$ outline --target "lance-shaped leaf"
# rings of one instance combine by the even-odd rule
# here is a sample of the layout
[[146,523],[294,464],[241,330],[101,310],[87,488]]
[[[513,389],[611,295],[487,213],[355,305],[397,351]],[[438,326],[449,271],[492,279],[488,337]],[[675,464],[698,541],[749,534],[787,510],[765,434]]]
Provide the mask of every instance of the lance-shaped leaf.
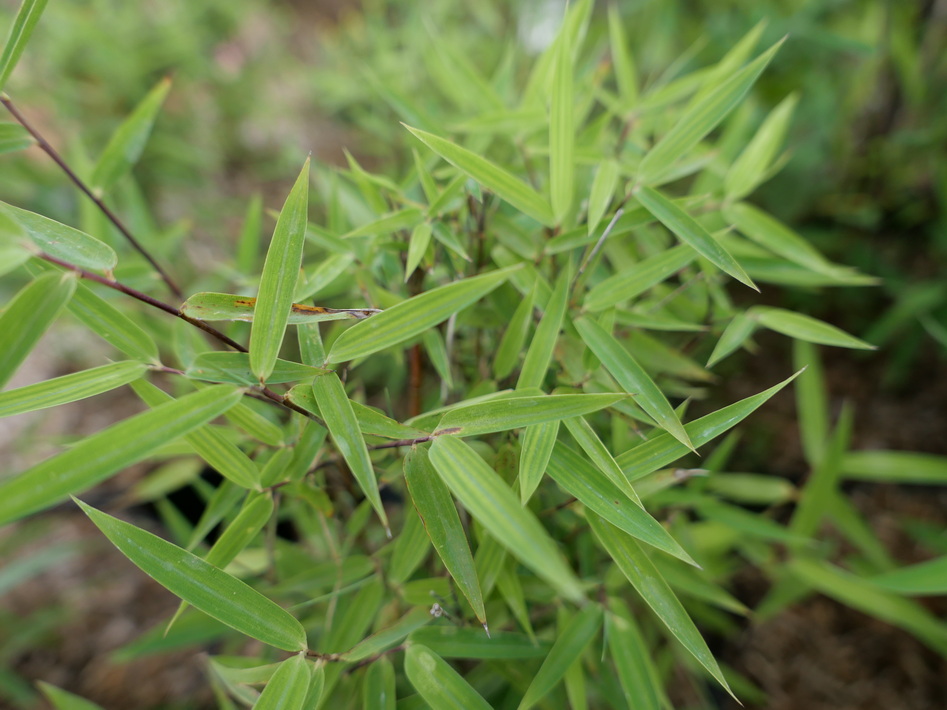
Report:
[[570,31],[565,30],[560,32],[556,42],[556,55],[553,67],[551,101],[549,122],[550,178],[550,202],[555,220],[559,224],[568,214],[572,205],[574,189],[574,164],[575,140],[573,86],[573,57]]
[[449,432],[458,436],[473,436],[502,431],[578,416],[608,407],[626,398],[625,394],[568,394],[534,397],[518,397],[485,402],[451,410],[442,418],[437,432]]
[[430,648],[442,657],[449,658],[507,660],[543,658],[547,653],[550,645],[543,641],[537,641],[522,633],[500,632],[487,636],[482,630],[470,627],[463,628],[451,626],[442,626],[428,625],[412,633],[408,642],[422,644]]
[[620,98],[624,107],[630,107],[636,103],[639,91],[634,60],[629,50],[629,44],[623,27],[621,14],[616,4],[610,4],[608,16],[609,24],[609,47]]
[[101,706],[74,694],[70,693],[50,684],[40,681],[36,684],[43,694],[52,705],[55,710],[102,710]]
[[833,326],[815,318],[783,309],[757,306],[751,309],[749,313],[760,325],[769,329],[800,340],[818,344],[857,349],[876,349],[876,347],[857,338]]
[[364,439],[361,434],[356,416],[343,386],[336,373],[332,372],[313,379],[312,392],[334,443],[385,527],[388,528],[388,520],[381,501],[376,478]]
[[585,343],[626,392],[637,395],[635,401],[664,429],[687,447],[693,450],[693,446],[680,420],[663,393],[644,370],[624,347],[600,325],[592,319],[583,317],[575,321],[575,326]]
[[147,333],[127,315],[113,306],[84,285],[80,283],[69,305],[69,310],[85,325],[117,349],[132,358],[143,360],[155,364],[159,363],[158,348],[151,336]]
[[6,384],[36,345],[49,326],[53,323],[72,296],[76,288],[76,279],[68,274],[53,272],[40,276],[22,288],[0,314],[0,331],[3,335],[3,345],[0,349],[0,388]]
[[17,151],[32,146],[35,142],[29,132],[19,124],[6,122],[0,123],[0,154]]
[[208,422],[238,402],[243,394],[229,387],[218,386],[194,393],[132,417],[84,439],[68,450],[44,461],[23,473],[0,484],[0,525],[60,502],[73,493],[82,492],[119,470],[143,459],[155,449]]
[[414,208],[408,208],[386,215],[375,221],[357,228],[341,236],[346,239],[379,234],[389,234],[401,230],[412,229],[423,220],[424,214],[421,210]]
[[671,705],[666,700],[660,677],[652,659],[652,652],[640,631],[634,617],[620,599],[612,599],[610,605],[614,612],[607,615],[605,635],[607,639],[609,652],[615,664],[619,680],[631,707],[637,710],[657,710]]
[[267,683],[259,698],[253,706],[255,710],[300,710],[308,694],[311,678],[311,667],[302,654],[297,654],[282,662]]
[[647,187],[642,187],[634,193],[637,200],[663,224],[682,241],[699,253],[720,269],[751,288],[758,290],[748,275],[734,258],[703,226],[672,201],[657,190]]
[[689,108],[674,127],[652,148],[639,165],[638,179],[641,184],[656,184],[674,168],[674,163],[691,149],[718,124],[740,101],[772,58],[784,40],[780,41],[749,64],[736,72],[714,90],[707,85],[705,98]]
[[559,420],[528,426],[523,434],[519,463],[520,500],[524,505],[533,494],[540,483],[545,472],[556,441],[559,429]]
[[521,506],[509,486],[463,440],[450,436],[442,436],[435,439],[431,449],[431,460],[437,472],[465,508],[482,524],[484,528],[524,564],[549,583],[570,600],[580,601],[585,597],[579,582],[564,560],[555,543],[533,514]]
[[306,634],[299,621],[278,605],[246,584],[189,552],[148,532],[106,514],[76,499],[78,504],[92,521],[121,552],[143,571],[171,592],[196,608],[239,632],[272,646],[289,651],[301,651],[307,648]]
[[[256,378],[251,371],[248,354],[236,352],[209,352],[198,355],[188,367],[185,373],[187,377],[203,381],[249,385],[256,384]],[[268,384],[292,382],[311,378],[319,374],[324,374],[326,370],[280,359],[277,359],[273,369],[267,380]]]
[[519,710],[525,710],[535,705],[562,679],[569,668],[581,655],[588,645],[596,635],[602,623],[602,610],[597,604],[590,604],[573,617],[559,633],[555,643],[527,689],[518,707]]
[[640,499],[611,453],[593,429],[582,416],[564,420],[569,432],[594,465],[603,473],[631,500],[640,506]]
[[624,492],[575,451],[561,443],[557,443],[548,466],[548,473],[561,487],[603,518],[634,537],[690,564],[696,566],[695,562],[662,525],[637,503],[630,500]]
[[456,508],[447,487],[434,471],[425,448],[414,447],[404,459],[404,473],[409,492],[420,517],[438,555],[474,611],[480,623],[486,625],[483,597],[468,542]]
[[171,80],[167,76],[155,86],[138,105],[131,114],[116,130],[102,154],[93,171],[91,179],[93,192],[100,196],[109,191],[137,162],[143,152],[158,113],[170,88]]
[[721,335],[707,363],[708,368],[725,358],[739,348],[750,338],[757,327],[756,321],[743,311],[736,314]]
[[0,393],[0,417],[4,417],[54,406],[87,398],[116,388],[141,377],[148,368],[146,364],[134,361],[122,361],[75,373]]
[[[687,424],[685,429],[694,445],[699,447],[735,426],[798,376],[801,370],[787,379],[760,393],[753,395]],[[617,457],[616,461],[632,481],[652,473],[687,454],[692,449],[684,445],[668,434],[664,433],[650,439]]]
[[610,159],[601,163],[596,172],[589,195],[587,224],[587,232],[590,237],[600,222],[617,186],[620,173],[618,162]]
[[738,200],[751,193],[765,178],[782,143],[798,98],[798,94],[790,94],[775,108],[770,113],[757,132],[728,170],[724,183],[724,190],[727,201]]
[[401,343],[436,325],[475,302],[499,286],[517,266],[454,282],[419,295],[400,303],[362,322],[356,324],[340,335],[333,345],[328,356],[328,362],[336,363],[355,359]]
[[549,368],[567,307],[571,270],[564,267],[557,280],[556,285],[546,305],[545,311],[528,349],[517,384],[517,390],[530,387],[540,387]]
[[642,293],[667,279],[691,263],[696,257],[696,253],[689,245],[681,244],[647,258],[627,269],[622,270],[594,286],[588,293],[584,301],[584,306],[587,311],[596,312],[611,308]]
[[52,256],[84,269],[100,271],[109,271],[114,268],[117,262],[117,257],[113,249],[106,244],[83,232],[38,214],[21,209],[5,203],[0,203],[5,211],[22,226],[29,239],[44,252]]
[[493,369],[494,377],[498,380],[504,379],[512,372],[518,361],[527,337],[532,319],[535,290],[530,289],[517,306],[511,318],[497,348],[493,363]]
[[275,364],[292,308],[293,296],[300,268],[307,224],[309,171],[310,161],[308,157],[280,213],[268,250],[262,273],[258,298],[254,308],[249,347],[251,367],[260,382],[265,382]]
[[47,0],[23,0],[12,25],[0,58],[0,90],[2,90],[21,55],[47,3]]
[[[224,293],[202,292],[190,296],[182,306],[182,312],[192,317],[207,321],[231,320],[253,322],[258,300],[257,298]],[[289,325],[346,319],[364,319],[379,312],[377,309],[336,309],[295,303],[291,303],[289,315],[286,322]]]
[[405,283],[417,268],[428,249],[431,240],[432,230],[432,224],[426,221],[419,224],[413,229],[409,242],[405,270]]
[[413,609],[392,625],[375,633],[357,644],[350,650],[340,655],[340,660],[348,662],[357,662],[381,653],[400,642],[411,633],[431,622],[433,618],[428,608],[422,608]]
[[[209,427],[195,429],[184,434],[186,440],[193,448],[196,453],[224,477],[243,488],[260,490],[260,473],[255,463],[238,447],[219,432]],[[151,407],[156,408],[172,402],[173,398],[148,381],[140,381],[133,384],[136,393]],[[216,387],[217,391],[232,392],[231,388]]]
[[499,166],[475,153],[438,136],[403,124],[416,137],[442,158],[462,171],[486,188],[522,212],[546,226],[552,226],[555,221],[548,202],[529,185]]
[[404,668],[407,678],[428,705],[439,710],[491,710],[491,706],[445,661],[430,649],[420,644],[411,644],[405,653]]
[[930,596],[947,594],[947,555],[921,563],[904,567],[879,575],[869,578],[870,583],[888,590],[905,595]]
[[732,693],[718,665],[697,628],[675,595],[654,565],[632,537],[591,513],[587,517],[593,533],[627,579],[660,620],[674,636],[720,684],[728,693]]

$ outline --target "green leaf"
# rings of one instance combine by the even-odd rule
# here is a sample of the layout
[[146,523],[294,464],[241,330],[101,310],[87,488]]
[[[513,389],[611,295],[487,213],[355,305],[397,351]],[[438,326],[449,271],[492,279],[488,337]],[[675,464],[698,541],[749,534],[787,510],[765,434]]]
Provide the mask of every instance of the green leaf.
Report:
[[405,283],[417,268],[425,254],[431,241],[432,229],[431,222],[420,222],[413,230],[409,242],[408,250],[405,269]]
[[644,370],[618,341],[596,322],[588,318],[584,317],[575,321],[575,326],[585,343],[625,391],[636,396],[636,401],[660,426],[690,449],[694,448],[681,422],[663,393]]
[[321,414],[337,449],[344,459],[384,526],[388,528],[387,516],[381,501],[376,478],[364,439],[361,434],[355,414],[341,382],[335,372],[313,378],[312,391]]
[[858,349],[876,349],[876,347],[850,335],[839,329],[815,318],[783,309],[757,306],[750,309],[749,314],[762,326],[791,337],[813,343],[825,345]]
[[569,667],[580,657],[585,649],[597,634],[602,622],[602,610],[598,605],[590,604],[573,617],[565,627],[560,630],[554,645],[527,689],[519,705],[519,710],[525,710],[533,706],[549,693],[564,676]]
[[0,59],[0,91],[4,88],[30,37],[47,3],[46,0],[23,0],[12,25]]
[[[184,374],[190,378],[212,382],[229,383],[241,385],[253,385],[258,382],[250,369],[249,355],[245,353],[220,351],[203,353],[194,358]],[[326,371],[322,369],[280,359],[277,359],[270,375],[266,380],[267,384],[294,382],[304,379],[309,379]]]
[[134,526],[106,514],[76,500],[78,504],[94,523],[119,550],[137,566],[171,592],[196,608],[239,632],[272,646],[289,651],[301,651],[307,648],[306,634],[300,623],[284,609],[244,583],[183,549]]
[[540,387],[545,378],[554,354],[555,345],[559,335],[567,308],[571,273],[570,268],[564,268],[559,274],[554,290],[547,303],[545,311],[528,349],[516,387],[517,391],[529,387]]
[[408,679],[412,685],[424,699],[429,706],[438,710],[491,710],[491,706],[444,660],[427,647],[419,644],[411,644],[405,654],[404,669]]
[[724,180],[724,191],[727,201],[738,200],[749,194],[764,180],[783,141],[798,99],[798,94],[790,94],[775,108],[770,113],[751,140],[730,167]]
[[613,196],[620,174],[619,165],[617,161],[610,159],[602,162],[596,171],[595,177],[592,184],[588,203],[587,232],[590,237],[599,224]]
[[555,219],[547,201],[529,185],[507,171],[477,154],[436,135],[402,124],[416,137],[442,158],[462,171],[489,190],[522,212],[544,225],[553,226]]
[[677,205],[658,191],[649,187],[642,187],[634,193],[637,200],[676,236],[724,272],[753,289],[758,289],[740,265],[726,249],[698,222]]
[[431,465],[426,447],[413,447],[404,459],[404,474],[409,493],[438,555],[476,615],[481,624],[486,624],[483,596],[477,576],[471,551],[457,511],[446,485],[437,475]]
[[267,254],[262,273],[258,298],[255,304],[249,344],[251,367],[260,382],[265,382],[275,365],[292,308],[292,300],[300,268],[307,224],[309,173],[310,160],[308,157],[280,213]]
[[164,444],[208,422],[238,402],[243,393],[228,387],[218,386],[198,392],[132,417],[84,439],[68,450],[44,461],[23,473],[0,484],[0,525],[53,505],[67,498],[70,494],[84,491],[121,469],[139,461]]
[[746,66],[736,71],[717,87],[705,86],[706,97],[688,109],[673,128],[651,149],[639,165],[638,182],[647,185],[658,184],[663,177],[672,171],[674,164],[720,123],[741,100],[772,58],[784,40],[780,41]]
[[541,658],[548,654],[549,644],[541,641],[537,642],[524,634],[507,632],[494,632],[489,636],[482,630],[470,627],[462,627],[428,625],[412,633],[408,642],[422,644],[430,648],[442,657],[449,658],[496,660],[515,660]]
[[259,698],[254,705],[254,710],[298,710],[302,707],[308,693],[311,679],[311,667],[302,654],[297,654],[280,663],[276,671],[269,680]]
[[362,707],[366,710],[396,710],[396,678],[394,668],[390,660],[386,656],[373,661],[366,671],[362,688]]
[[878,450],[846,452],[841,463],[841,472],[847,479],[901,484],[940,485],[947,485],[947,457],[914,452]]
[[803,371],[795,388],[797,413],[802,447],[805,458],[811,467],[816,467],[823,458],[829,434],[829,408],[828,393],[818,348],[804,340],[794,340],[792,346],[793,366]]
[[591,462],[615,484],[627,498],[641,506],[639,497],[610,452],[593,429],[583,417],[565,419],[567,429]]
[[260,247],[262,229],[263,201],[261,193],[255,193],[248,202],[246,211],[238,242],[235,262],[237,270],[242,274],[254,273],[257,269],[258,258]]
[[664,281],[691,263],[696,257],[695,250],[686,244],[682,244],[665,250],[643,260],[629,269],[622,270],[594,286],[585,297],[584,307],[587,311],[596,312],[608,309],[637,296],[654,286]]
[[637,503],[629,499],[625,493],[580,455],[560,442],[555,447],[548,468],[548,473],[562,488],[600,516],[628,534],[692,565],[696,564],[664,527]]
[[[699,447],[734,427],[798,376],[798,372],[782,382],[764,391],[746,398],[687,424],[685,429],[694,445]],[[617,457],[617,461],[631,481],[647,475],[680,458],[689,452],[690,448],[682,444],[669,434],[661,434],[648,440]]]
[[136,107],[132,113],[119,127],[113,135],[92,172],[91,181],[93,192],[100,197],[111,189],[119,179],[129,172],[142,155],[157,115],[171,86],[170,77],[165,77],[156,85]]
[[4,417],[54,406],[87,398],[119,387],[141,377],[148,368],[146,364],[133,361],[122,361],[67,375],[17,389],[0,392],[0,417]]
[[588,518],[592,531],[621,571],[642,598],[671,633],[720,684],[729,693],[733,694],[718,665],[697,628],[675,595],[652,562],[644,553],[633,538],[591,513]]
[[625,394],[569,394],[534,397],[516,397],[459,407],[448,412],[441,420],[436,433],[450,433],[459,436],[474,436],[513,429],[578,416],[608,407],[626,398]]
[[484,528],[524,564],[549,583],[570,600],[579,601],[584,598],[581,586],[561,555],[555,543],[533,514],[521,506],[509,486],[463,441],[451,436],[442,436],[435,439],[431,449],[431,460],[437,472],[465,508],[482,524]]
[[381,653],[400,642],[411,633],[431,622],[433,618],[428,609],[419,607],[413,609],[392,625],[372,635],[360,642],[351,649],[340,655],[342,661],[356,663]]
[[[185,432],[184,437],[196,453],[224,477],[243,488],[254,490],[260,490],[260,473],[256,465],[243,451],[217,431],[209,427],[198,427],[191,431]],[[142,380],[132,384],[135,391],[144,402],[153,408],[159,408],[175,400],[150,382]],[[234,393],[231,388],[220,386],[204,389],[203,392],[216,389],[218,393],[223,392]],[[184,402],[185,397],[176,401]]]
[[942,595],[947,594],[947,555],[929,561],[905,567],[872,577],[868,581],[875,585],[899,594],[923,596]]
[[95,271],[110,271],[117,265],[117,256],[113,249],[106,244],[85,233],[38,214],[21,209],[5,203],[0,203],[3,209],[23,227],[30,240],[45,253],[83,269]]
[[532,320],[533,306],[536,292],[531,288],[517,306],[511,318],[496,350],[493,363],[493,371],[495,379],[501,380],[509,376],[518,362],[520,355],[523,350]]
[[129,317],[82,284],[79,285],[68,306],[70,312],[75,316],[87,327],[127,356],[154,364],[159,364],[158,348],[151,336],[147,333]]
[[101,706],[74,694],[70,693],[43,681],[38,681],[37,685],[43,694],[56,710],[102,710]]
[[571,210],[574,193],[575,154],[575,137],[574,114],[575,109],[573,83],[573,57],[570,32],[562,30],[557,38],[553,68],[551,100],[549,122],[550,176],[550,203],[555,221],[560,224]]
[[340,335],[331,348],[328,359],[331,364],[355,359],[401,343],[436,325],[475,302],[496,288],[507,279],[513,269],[502,269],[451,283],[434,289],[397,304],[374,316],[353,326]]
[[614,612],[607,615],[605,632],[609,652],[614,662],[619,680],[631,707],[637,710],[659,710],[670,705],[666,700],[662,684],[653,660],[653,653],[646,642],[633,616],[621,600],[613,599],[609,603]]
[[745,312],[740,312],[734,316],[721,335],[707,363],[708,368],[721,361],[740,347],[751,337],[757,326],[756,321]]
[[[258,302],[257,298],[224,293],[202,292],[193,295],[186,300],[181,309],[183,313],[192,317],[207,321],[228,320],[254,322],[255,309]],[[288,325],[305,324],[344,319],[354,319],[361,320],[378,313],[377,309],[336,309],[295,303],[291,303],[289,315],[286,321]]]
[[408,208],[388,214],[370,223],[344,234],[342,238],[346,239],[381,234],[390,234],[402,230],[413,229],[421,223],[424,218],[424,213],[418,208]]
[[32,146],[35,142],[31,135],[28,131],[19,124],[6,122],[0,122],[0,154],[18,151],[26,148]]
[[520,454],[519,465],[520,500],[525,505],[539,485],[545,472],[556,441],[559,429],[559,421],[555,420],[539,424],[527,426],[522,436],[522,442]]
[[635,65],[629,49],[629,44],[625,34],[619,9],[616,4],[611,4],[608,11],[609,33],[609,45],[612,63],[622,105],[626,107],[632,106],[638,101],[638,85]]
[[3,335],[3,346],[0,350],[0,388],[9,381],[72,296],[76,288],[76,280],[72,275],[59,272],[52,272],[38,277],[21,289],[0,314],[0,331]]

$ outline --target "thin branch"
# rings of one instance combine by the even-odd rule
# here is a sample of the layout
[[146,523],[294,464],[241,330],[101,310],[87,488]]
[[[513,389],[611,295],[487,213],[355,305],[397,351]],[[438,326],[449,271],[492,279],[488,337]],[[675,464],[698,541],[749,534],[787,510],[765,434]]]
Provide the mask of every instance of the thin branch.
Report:
[[20,113],[7,94],[0,92],[0,101],[19,124],[23,126],[34,138],[39,146],[62,170],[78,189],[86,195],[129,242],[151,265],[158,273],[169,289],[177,298],[184,300],[184,294],[167,273],[132,234],[124,224],[117,216],[89,187],[71,168],[38,130]]

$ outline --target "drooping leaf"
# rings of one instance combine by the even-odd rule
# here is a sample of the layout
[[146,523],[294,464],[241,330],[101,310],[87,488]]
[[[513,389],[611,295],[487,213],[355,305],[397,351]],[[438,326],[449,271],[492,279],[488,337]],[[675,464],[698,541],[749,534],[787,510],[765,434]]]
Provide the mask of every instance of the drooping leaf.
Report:
[[620,683],[631,706],[641,710],[658,710],[669,705],[664,696],[664,690],[654,663],[651,650],[645,640],[633,616],[621,600],[614,598],[610,601],[611,612],[606,617],[606,635],[609,653],[613,659]]
[[3,345],[0,349],[0,389],[8,382],[71,298],[76,288],[76,279],[69,274],[53,272],[41,275],[22,288],[0,313],[0,331],[3,335]]
[[244,583],[183,549],[139,528],[101,512],[77,500],[78,504],[94,523],[124,555],[143,571],[174,594],[198,609],[240,632],[269,645],[289,651],[301,651],[307,648],[306,634],[299,621],[275,603]]
[[165,77],[149,92],[112,136],[95,167],[90,180],[93,192],[100,196],[110,191],[118,180],[130,171],[141,157],[158,113],[171,86],[170,77]]
[[447,319],[453,314],[469,306],[499,286],[511,273],[515,269],[503,269],[448,284],[431,290],[395,305],[376,315],[353,326],[340,335],[331,348],[328,357],[330,363],[344,362],[388,348],[411,338]]
[[450,436],[439,436],[433,443],[430,456],[435,469],[464,507],[502,544],[524,564],[548,582],[567,598],[578,601],[584,597],[581,587],[573,572],[564,561],[554,542],[532,513],[522,507],[510,488],[471,448],[460,439]]
[[504,169],[473,152],[436,135],[405,125],[410,132],[445,160],[462,171],[499,197],[547,227],[552,226],[555,220],[549,203],[530,186]]
[[259,698],[254,705],[254,710],[297,710],[301,709],[308,693],[311,679],[311,667],[302,654],[296,654],[281,663],[267,683]]
[[260,382],[265,382],[275,365],[292,308],[292,299],[299,273],[308,217],[309,157],[305,163],[280,213],[267,253],[261,278],[258,298],[254,306],[249,348],[251,368]]
[[21,209],[5,203],[0,203],[1,208],[21,225],[29,239],[43,252],[75,266],[92,271],[110,271],[117,265],[117,255],[111,247],[95,238],[78,230],[38,214]]
[[645,371],[625,348],[610,334],[596,322],[588,318],[584,317],[575,321],[575,326],[585,343],[625,391],[636,396],[636,402],[665,430],[690,449],[694,448],[680,420],[663,393]]
[[394,668],[391,661],[386,657],[381,657],[371,663],[365,674],[362,690],[362,706],[364,710],[396,710],[396,678]]
[[47,0],[23,0],[11,27],[0,58],[0,91],[4,88],[8,79],[26,46],[32,33],[36,26],[47,3]]
[[631,500],[641,506],[640,499],[611,453],[583,416],[564,420],[570,434],[592,463],[603,473]]
[[414,447],[404,459],[405,481],[414,504],[438,555],[482,624],[486,623],[483,597],[467,539],[457,511],[446,485],[438,476],[431,465],[426,448]]
[[446,662],[431,650],[420,644],[411,644],[405,653],[404,668],[407,678],[430,707],[440,710],[490,710],[491,706]]
[[406,260],[405,273],[404,279],[407,283],[408,279],[417,268],[425,254],[431,241],[432,230],[432,226],[430,222],[425,221],[417,225],[413,230],[409,241],[408,252]]

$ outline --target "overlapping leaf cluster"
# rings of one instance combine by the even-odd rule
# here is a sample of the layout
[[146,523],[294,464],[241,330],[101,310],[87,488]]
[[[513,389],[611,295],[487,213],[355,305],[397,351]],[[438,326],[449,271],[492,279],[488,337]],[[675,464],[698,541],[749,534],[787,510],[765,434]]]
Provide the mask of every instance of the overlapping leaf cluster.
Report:
[[[773,284],[819,287],[870,284],[872,279],[826,259],[799,235],[745,200],[775,170],[796,97],[787,97],[748,134],[729,134],[728,118],[779,51],[782,40],[760,50],[758,26],[714,66],[663,83],[641,84],[618,10],[611,9],[603,37],[591,40],[592,2],[577,2],[522,82],[504,64],[490,75],[440,41],[434,43],[440,81],[425,107],[392,85],[369,82],[399,115],[413,160],[400,174],[372,173],[350,155],[347,171],[318,166],[314,194],[307,160],[281,210],[262,259],[262,202],[251,201],[234,262],[208,268],[203,288],[177,307],[142,293],[158,237],[149,233],[135,251],[9,204],[0,211],[0,245],[8,272],[27,281],[0,314],[0,382],[7,382],[49,328],[67,312],[111,345],[116,362],[0,394],[0,415],[8,416],[80,400],[130,383],[145,409],[0,483],[0,525],[73,499],[121,552],[183,601],[171,624],[129,655],[212,638],[235,650],[247,636],[271,647],[252,656],[214,655],[207,670],[223,701],[264,708],[369,707],[662,707],[676,665],[693,670],[693,693],[709,694],[705,679],[752,694],[748,681],[719,667],[698,629],[750,611],[726,590],[734,559],[749,557],[776,582],[760,613],[774,613],[803,589],[826,593],[908,629],[940,652],[947,650],[947,627],[904,595],[944,591],[941,561],[899,572],[838,487],[842,477],[888,477],[906,455],[848,453],[849,417],[830,431],[814,344],[868,349],[866,342],[804,314],[760,305],[736,306],[731,293]],[[703,447],[735,427],[798,376],[806,453],[815,473],[802,491],[769,476],[725,472],[735,433],[709,453]],[[689,402],[714,386],[710,367],[745,346],[761,327],[793,338],[799,371],[768,389],[700,417],[688,416]],[[155,465],[130,498],[155,499],[185,483],[204,489],[207,507],[193,524],[164,506],[169,542],[78,500],[97,483],[144,459]],[[92,198],[106,201],[137,160],[170,85],[162,81],[116,132],[89,173]],[[865,558],[858,577],[833,565],[811,541],[829,515]],[[26,1],[3,56],[0,77],[7,78],[44,4]],[[788,527],[741,506],[779,506],[797,501]],[[925,459],[914,467],[942,483],[944,462]],[[42,687],[58,707],[79,707],[64,690]],[[200,479],[200,464],[223,477],[215,487]],[[294,531],[291,539],[275,535],[277,522]],[[108,288],[125,294],[127,302],[103,297]],[[133,299],[154,307],[145,318]],[[326,218],[309,220],[316,202]]]

